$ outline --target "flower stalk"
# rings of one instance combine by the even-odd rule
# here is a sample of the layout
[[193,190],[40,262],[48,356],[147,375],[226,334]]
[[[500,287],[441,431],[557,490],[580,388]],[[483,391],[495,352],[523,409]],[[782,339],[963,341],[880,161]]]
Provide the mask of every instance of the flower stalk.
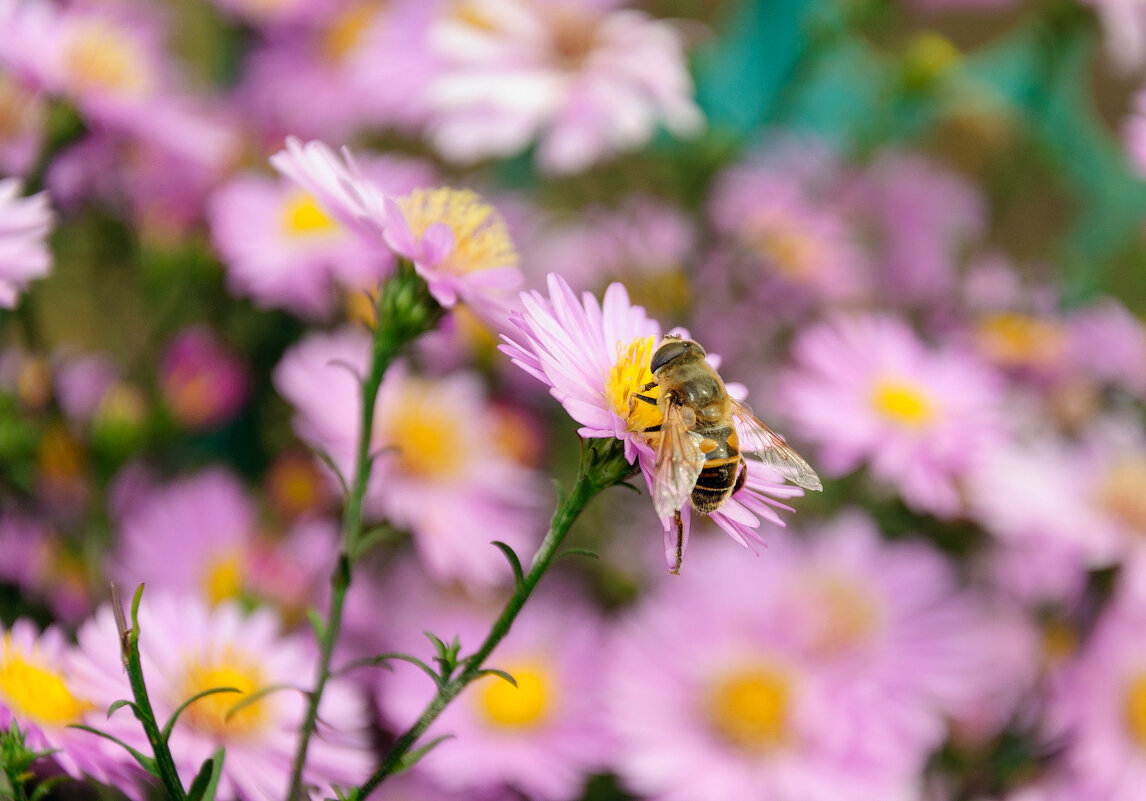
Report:
[[339,556],[331,577],[331,599],[326,618],[318,634],[320,658],[292,765],[288,801],[307,798],[301,784],[309,744],[316,727],[319,706],[328,679],[333,651],[340,635],[345,598],[351,583],[353,560],[361,551],[359,544],[364,534],[362,507],[373,463],[372,443],[375,405],[382,380],[389,365],[405,346],[422,334],[432,329],[443,313],[441,306],[430,296],[424,281],[417,276],[411,264],[401,260],[394,274],[382,287],[374,305],[376,316],[373,332],[370,364],[366,375],[361,377],[361,413],[353,482],[348,491],[343,518]]
[[623,442],[615,439],[590,439],[582,441],[581,460],[577,480],[568,496],[560,496],[548,531],[533,558],[529,570],[518,578],[514,591],[482,644],[477,651],[462,661],[462,670],[456,676],[441,683],[437,694],[414,724],[397,739],[376,770],[352,797],[360,801],[370,795],[384,779],[404,768],[407,756],[421,737],[447,706],[472,682],[488,673],[485,661],[506,635],[542,577],[559,554],[559,549],[573,523],[594,497],[605,489],[623,483],[638,470],[624,458]]

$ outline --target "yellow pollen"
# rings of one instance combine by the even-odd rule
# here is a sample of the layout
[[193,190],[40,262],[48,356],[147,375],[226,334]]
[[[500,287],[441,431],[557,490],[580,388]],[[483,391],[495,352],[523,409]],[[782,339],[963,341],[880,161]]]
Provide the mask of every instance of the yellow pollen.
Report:
[[90,19],[78,24],[64,46],[63,63],[70,83],[75,91],[96,90],[113,91],[119,95],[141,97],[152,89],[151,69],[139,44],[128,36],[125,31],[104,20]]
[[376,3],[358,2],[351,5],[336,16],[325,34],[323,41],[323,51],[332,62],[340,62],[353,52],[363,41],[363,36],[373,19],[378,8]]
[[219,738],[243,738],[256,733],[266,725],[268,717],[267,698],[261,698],[232,713],[233,708],[248,695],[265,686],[262,671],[249,658],[228,648],[213,662],[189,661],[185,667],[180,687],[182,696],[175,700],[180,703],[196,694],[212,688],[233,688],[239,692],[214,693],[194,701],[183,714],[179,721],[200,733]]
[[893,379],[882,379],[876,383],[872,396],[872,402],[875,409],[891,422],[907,427],[918,428],[930,423],[935,415],[935,409],[932,401],[921,387],[904,381]]
[[498,727],[508,729],[521,729],[534,727],[544,722],[551,707],[552,695],[552,678],[545,666],[538,664],[522,664],[507,671],[516,679],[516,687],[499,677],[491,676],[484,679],[485,685],[477,696],[480,711],[488,721]]
[[319,234],[328,234],[338,229],[337,223],[321,209],[315,197],[309,193],[293,193],[285,199],[282,215],[282,222],[287,235],[301,237]]
[[240,595],[243,584],[243,560],[241,554],[235,550],[213,557],[207,564],[202,576],[202,586],[205,597],[213,605],[230,598],[234,598]]
[[810,600],[815,606],[818,626],[812,633],[814,649],[822,655],[839,654],[862,646],[870,641],[877,631],[883,618],[883,608],[868,588],[858,582],[842,576],[822,576],[815,579],[811,587],[812,596]]
[[1125,689],[1124,701],[1125,705],[1125,723],[1130,734],[1140,748],[1146,749],[1146,672],[1141,672],[1131,678]]
[[1032,366],[1037,367],[1052,367],[1060,361],[1066,348],[1066,336],[1061,325],[1056,322],[1018,313],[999,313],[985,318],[978,323],[976,329],[976,341],[986,356],[996,363],[1008,367]]
[[411,379],[407,381],[402,395],[380,426],[380,435],[385,447],[395,449],[401,472],[426,480],[446,480],[458,474],[467,462],[462,420],[457,419],[448,398],[442,397],[432,382]]
[[741,668],[719,675],[710,687],[706,708],[707,718],[718,736],[732,746],[748,752],[759,752],[781,745],[791,735],[789,721],[792,691],[792,680],[786,673],[771,666],[762,663]]
[[606,378],[605,392],[614,412],[626,420],[629,431],[641,431],[651,426],[658,425],[664,420],[658,406],[633,398],[634,392],[655,399],[659,396],[659,386],[644,391],[645,386],[654,380],[650,367],[652,356],[656,348],[656,338],[650,335],[636,339],[626,345],[618,342],[616,346],[617,359]]
[[1139,535],[1146,536],[1146,456],[1136,455],[1119,460],[1109,469],[1100,487],[1098,494],[1098,504],[1125,526]]
[[0,701],[9,708],[15,717],[43,726],[62,726],[79,721],[81,714],[90,706],[77,699],[68,688],[63,676],[35,659],[18,652],[12,644],[10,635],[6,635],[0,653]]
[[503,220],[494,208],[472,191],[447,188],[417,190],[397,201],[413,234],[420,238],[432,223],[443,223],[449,226],[454,236],[454,248],[439,268],[446,272],[459,275],[491,268],[517,266],[518,256]]

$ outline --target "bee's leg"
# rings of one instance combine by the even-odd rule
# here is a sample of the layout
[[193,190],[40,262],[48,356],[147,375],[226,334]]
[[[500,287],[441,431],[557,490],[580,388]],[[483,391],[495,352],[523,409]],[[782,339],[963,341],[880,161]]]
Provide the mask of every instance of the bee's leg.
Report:
[[631,393],[629,401],[629,413],[632,414],[635,406],[635,401],[639,400],[654,406],[658,405],[657,399],[638,393]]
[[658,382],[652,381],[646,384],[640,388],[639,392],[646,392],[654,387],[658,386]]
[[671,574],[675,575],[679,575],[681,565],[683,557],[683,522],[680,511],[678,509],[674,514],[674,520],[677,531],[677,539],[675,559],[675,563],[671,570]]
[[737,476],[736,482],[733,489],[732,494],[734,494],[743,488],[746,482],[747,468],[745,463],[742,459],[740,467],[740,470]]

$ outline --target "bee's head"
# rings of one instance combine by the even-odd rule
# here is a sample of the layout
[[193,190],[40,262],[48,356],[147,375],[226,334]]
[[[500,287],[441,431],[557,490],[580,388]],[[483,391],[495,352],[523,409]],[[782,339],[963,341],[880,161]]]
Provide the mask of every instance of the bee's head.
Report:
[[651,358],[650,369],[654,375],[663,367],[683,357],[690,357],[690,359],[702,359],[706,354],[703,348],[695,341],[687,340],[675,335],[666,335]]

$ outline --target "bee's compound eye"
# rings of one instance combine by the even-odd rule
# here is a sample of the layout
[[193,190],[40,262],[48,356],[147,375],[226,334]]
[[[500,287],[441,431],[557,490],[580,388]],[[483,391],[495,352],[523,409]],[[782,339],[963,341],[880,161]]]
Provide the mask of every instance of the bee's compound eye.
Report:
[[662,344],[653,355],[650,365],[650,370],[655,374],[659,369],[688,351],[691,343],[681,340],[668,340]]

